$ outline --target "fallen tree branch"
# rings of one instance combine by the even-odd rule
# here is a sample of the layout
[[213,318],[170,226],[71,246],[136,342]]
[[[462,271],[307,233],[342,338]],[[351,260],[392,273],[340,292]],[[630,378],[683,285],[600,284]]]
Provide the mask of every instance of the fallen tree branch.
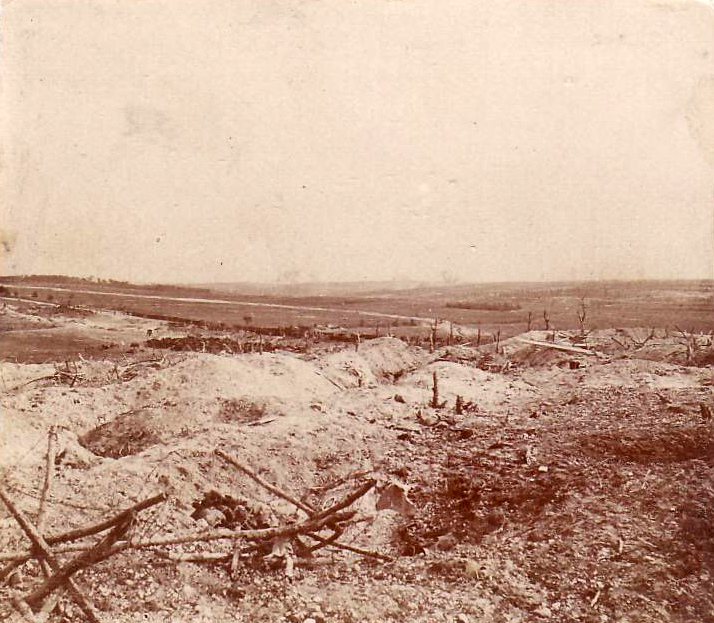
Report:
[[102,532],[118,524],[131,515],[147,509],[162,502],[166,501],[167,497],[165,493],[161,493],[136,504],[128,508],[109,519],[96,524],[73,530],[46,538],[47,543],[51,545],[73,541]]
[[[115,545],[111,555],[127,549],[134,549],[212,540],[229,539],[265,540],[279,538],[286,538],[319,530],[325,526],[331,526],[352,519],[358,511],[339,512],[363,496],[376,485],[376,480],[371,479],[354,492],[347,496],[341,501],[326,509],[315,514],[303,522],[289,526],[248,530],[216,529],[128,542]],[[34,550],[0,553],[0,562],[27,560],[36,556]],[[61,554],[86,551],[88,547],[81,545],[72,545],[55,549],[54,554]],[[53,543],[69,540],[66,536],[73,533],[67,533],[50,538]],[[136,505],[133,509],[147,504],[152,500],[160,501],[161,495]],[[73,531],[75,539],[78,532],[85,532],[80,536],[87,536],[88,528]],[[105,525],[113,519],[98,525],[105,529]],[[94,526],[95,532],[101,531]]]
[[336,542],[342,535],[344,531],[341,527],[336,527],[333,532],[328,538],[324,538],[314,533],[307,533],[307,536],[317,541],[317,544],[309,547],[309,552],[313,552],[318,550],[324,547],[332,544]]
[[341,385],[326,375],[318,371],[315,371],[315,374],[324,378],[336,387],[341,390],[345,390],[345,387]]
[[[72,575],[81,569],[107,558],[114,543],[124,535],[133,523],[133,517],[131,516],[113,528],[111,532],[98,543],[78,556],[63,567],[53,567],[54,574],[42,585],[26,597],[25,601],[32,607],[39,607],[44,600],[56,589],[64,584],[68,584],[73,593],[70,582]],[[90,619],[96,618],[96,614],[91,614]],[[83,608],[84,614],[88,612]]]
[[298,534],[321,529],[325,525],[348,520],[355,516],[356,510],[342,513],[332,513],[328,516],[319,518],[315,517],[301,523],[290,526],[282,527],[235,531],[228,529],[207,530],[197,533],[164,537],[142,541],[138,541],[128,544],[132,548],[140,548],[161,545],[170,545],[201,541],[207,541],[225,539],[241,539],[266,541],[278,538],[288,538]]
[[29,623],[38,623],[38,620],[34,613],[27,603],[24,600],[17,596],[13,596],[11,600],[13,606],[16,610],[21,616],[20,620],[25,621]]
[[275,495],[289,502],[310,516],[315,515],[315,510],[311,507],[301,502],[275,486],[265,481],[252,470],[246,466],[240,463],[230,456],[219,449],[215,449],[214,453],[247,475],[258,484]]
[[[134,505],[109,519],[94,525],[76,529],[56,535],[46,537],[45,541],[48,545],[52,545],[74,541],[102,532],[120,523],[129,516],[166,500],[167,496],[162,493]],[[31,559],[37,556],[34,548],[28,551],[21,551],[0,553],[0,562],[12,562],[0,572],[0,582],[17,567]],[[89,546],[80,544],[52,550],[54,554],[61,554],[85,551]]]
[[[111,551],[111,555],[129,549],[137,549],[170,545],[175,545],[201,541],[205,542],[224,539],[233,540],[239,539],[256,540],[267,540],[281,537],[286,538],[305,532],[318,530],[326,525],[351,519],[356,515],[356,511],[349,511],[342,513],[335,513],[326,517],[309,519],[304,522],[290,526],[282,527],[235,531],[223,528],[154,538],[145,540],[129,541],[115,545]],[[32,551],[21,551],[0,554],[0,561],[10,561],[33,558],[37,555]],[[61,554],[86,551],[87,547],[83,545],[72,545],[61,547],[54,550],[54,554]]]
[[196,553],[189,552],[187,553],[159,552],[162,557],[175,562],[227,562],[233,557],[233,553],[216,553],[212,552]]
[[[309,493],[321,495],[332,489],[336,488],[341,485],[350,480],[364,477],[372,473],[372,470],[365,470],[361,471],[356,471],[323,485],[312,487],[309,489]],[[388,400],[392,400],[391,396]]]
[[[43,537],[18,508],[15,507],[13,503],[7,496],[1,488],[0,491],[0,498],[13,516],[34,546],[40,553],[42,558],[48,562],[53,572],[57,573],[60,569],[59,564]],[[69,589],[70,593],[77,604],[87,617],[93,623],[99,623],[99,619],[93,606],[68,575],[63,581]],[[26,602],[31,606],[31,602]]]
[[336,513],[352,504],[358,499],[362,497],[372,489],[376,484],[376,479],[371,479],[351,494],[347,496],[341,501],[335,504],[327,509],[317,513],[312,518],[316,520]]
[[17,614],[9,619],[6,619],[7,623],[45,623],[51,613],[57,605],[58,599],[57,595],[52,595],[45,602],[39,612],[35,614],[25,601],[19,597],[15,596],[11,599],[13,605],[17,611]]
[[348,545],[337,542],[326,543],[330,539],[325,539],[313,533],[307,533],[307,536],[320,542],[324,542],[328,546],[334,548],[352,552],[358,554],[368,557],[379,559],[388,562],[393,561],[393,558],[385,554]]
[[4,585],[5,581],[11,576],[13,572],[24,564],[30,558],[14,560],[5,566],[0,572],[0,586]]

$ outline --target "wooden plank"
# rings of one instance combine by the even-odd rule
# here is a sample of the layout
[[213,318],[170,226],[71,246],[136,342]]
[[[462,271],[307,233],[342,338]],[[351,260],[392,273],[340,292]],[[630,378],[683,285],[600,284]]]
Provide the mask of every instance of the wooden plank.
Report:
[[600,356],[600,353],[595,351],[574,346],[567,345],[537,340],[515,337],[514,339],[522,343],[533,345],[545,348],[549,348],[558,350],[568,352],[593,356]]

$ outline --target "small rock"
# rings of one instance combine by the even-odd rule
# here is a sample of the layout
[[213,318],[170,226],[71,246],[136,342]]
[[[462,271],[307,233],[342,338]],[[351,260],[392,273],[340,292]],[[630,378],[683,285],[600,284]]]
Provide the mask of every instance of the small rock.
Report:
[[452,535],[444,535],[437,540],[436,547],[441,551],[449,551],[455,547],[457,543],[457,539]]
[[470,623],[470,617],[468,617],[468,615],[461,613],[456,616],[456,619],[455,619],[457,623]]
[[553,615],[552,614],[551,610],[546,606],[542,606],[537,609],[533,612],[536,614],[544,617],[549,618]]
[[437,416],[430,414],[424,414],[420,409],[417,413],[417,418],[423,425],[428,426],[434,426],[439,422],[439,418]]
[[477,561],[471,559],[467,559],[465,562],[464,571],[465,575],[469,577],[478,578],[480,575],[480,567]]
[[226,520],[224,513],[219,510],[215,508],[205,508],[200,511],[199,518],[204,519],[209,526],[214,527],[220,524]]
[[197,595],[197,590],[190,585],[188,584],[184,584],[183,588],[183,592],[186,599],[190,600],[194,599]]

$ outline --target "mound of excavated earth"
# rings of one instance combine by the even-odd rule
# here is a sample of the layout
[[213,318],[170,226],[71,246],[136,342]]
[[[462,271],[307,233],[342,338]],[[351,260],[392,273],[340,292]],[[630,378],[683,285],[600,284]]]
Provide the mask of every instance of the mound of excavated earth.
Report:
[[[282,565],[264,561],[232,570],[229,562],[181,562],[167,556],[213,553],[232,557],[232,545],[222,540],[134,550],[82,571],[75,577],[106,621],[478,621],[491,622],[562,621],[683,622],[714,620],[714,431],[711,419],[713,368],[682,365],[682,351],[664,338],[657,341],[633,330],[628,334],[598,332],[588,345],[598,356],[508,339],[498,354],[492,346],[442,348],[433,354],[390,337],[370,340],[340,350],[228,355],[140,349],[122,360],[95,358],[45,364],[1,363],[0,475],[4,491],[33,519],[42,487],[48,429],[58,429],[55,478],[44,528],[49,535],[91,523],[157,493],[167,493],[167,501],[140,515],[136,529],[142,538],[237,525],[261,526],[290,521],[300,514],[293,504],[272,494],[214,453],[217,448],[252,468],[262,479],[319,509],[329,506],[370,477],[378,484],[352,507],[358,513],[340,542],[393,557],[390,562],[332,548],[300,562],[288,578]],[[25,594],[42,580],[38,566],[30,562],[0,592],[0,617],[10,613],[9,596]],[[85,316],[54,321],[112,331],[115,340],[140,335],[144,327]],[[25,537],[4,508],[0,512],[0,553],[26,550]],[[80,620],[77,609],[64,597],[50,620]],[[549,336],[533,332],[519,338],[539,343]],[[438,409],[433,406],[435,377],[438,385]],[[617,349],[613,337],[632,346]]]

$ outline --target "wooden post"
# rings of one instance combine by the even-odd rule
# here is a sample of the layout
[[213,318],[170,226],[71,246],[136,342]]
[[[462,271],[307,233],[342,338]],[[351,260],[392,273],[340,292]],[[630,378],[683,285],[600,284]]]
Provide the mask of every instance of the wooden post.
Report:
[[432,397],[431,406],[434,408],[438,408],[439,404],[438,381],[437,373],[434,370],[432,378],[433,378]]
[[548,331],[550,327],[550,320],[548,312],[545,308],[543,311],[543,315],[545,326],[545,331]]
[[527,326],[527,332],[529,332],[531,331],[532,319],[532,311],[529,311],[528,313]]
[[[45,479],[41,493],[36,524],[37,529],[40,534],[43,534],[47,499],[51,494],[52,485],[54,480],[56,447],[57,436],[55,427],[51,426],[48,433],[48,445],[46,457]],[[45,578],[49,578],[51,574],[51,569],[46,560],[42,560],[40,565]]]
[[586,318],[587,312],[586,308],[585,299],[582,297],[580,307],[577,313],[578,318],[580,326],[580,330],[581,334],[584,333],[584,325]]
[[46,507],[47,499],[50,494],[54,478],[56,447],[57,436],[55,427],[51,426],[48,433],[48,444],[46,458],[46,465],[44,482],[40,497],[37,519],[36,523],[38,531],[42,532],[44,525],[44,521],[46,513]]

